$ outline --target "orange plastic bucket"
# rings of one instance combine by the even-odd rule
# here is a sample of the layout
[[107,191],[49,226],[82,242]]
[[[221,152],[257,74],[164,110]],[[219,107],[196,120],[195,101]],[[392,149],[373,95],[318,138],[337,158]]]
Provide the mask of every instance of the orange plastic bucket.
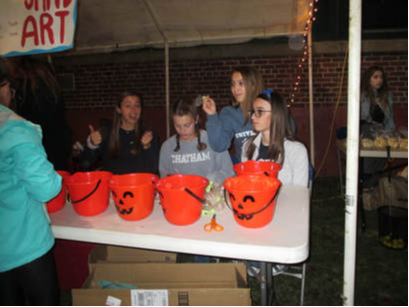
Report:
[[157,175],[146,173],[132,173],[134,174],[116,175],[112,176],[109,182],[109,186],[111,190],[117,211],[118,215],[125,220],[132,220],[130,221],[140,220],[150,215],[153,209],[155,194],[155,190],[156,184],[159,179]]
[[67,179],[70,175],[70,173],[66,171],[57,171],[57,172],[62,178],[62,182],[61,189],[58,195],[46,203],[48,213],[53,213],[58,211],[62,209],[64,206],[66,202],[67,188],[66,181]]
[[188,175],[174,174],[174,175],[160,179],[156,187],[158,191],[165,217],[170,224],[181,225],[188,225],[197,221],[201,217],[203,198],[205,189],[209,182],[206,178],[194,175]]
[[262,175],[262,174],[273,177],[273,178],[277,178],[278,173],[281,169],[282,168],[280,164],[274,162],[266,161],[260,161],[248,160],[248,161],[236,164],[233,169],[237,174],[238,176],[245,175]]
[[228,191],[232,208],[236,222],[243,227],[252,228],[258,228],[263,227],[270,223],[273,218],[277,193],[281,183],[278,179],[261,175],[244,175],[242,176],[227,178],[224,184],[225,189]]
[[94,171],[92,172],[78,172],[70,176],[67,180],[67,184],[72,204],[77,214],[84,216],[93,216],[104,212],[108,206],[109,202],[109,193],[108,180],[112,177],[112,173],[104,171]]

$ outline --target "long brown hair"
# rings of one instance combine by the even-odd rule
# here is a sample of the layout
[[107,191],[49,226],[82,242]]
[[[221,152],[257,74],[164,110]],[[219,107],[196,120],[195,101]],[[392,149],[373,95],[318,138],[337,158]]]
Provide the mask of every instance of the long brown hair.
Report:
[[243,112],[244,125],[246,125],[250,118],[248,113],[251,109],[252,103],[257,96],[263,89],[263,82],[262,77],[260,73],[256,68],[248,66],[235,67],[232,74],[236,72],[240,73],[242,76],[245,88],[246,88],[246,96],[243,102],[239,104],[232,95],[232,106],[236,108],[240,106]]
[[[7,81],[8,82],[10,87],[10,91],[14,91],[11,86],[11,80],[8,67],[6,62],[1,56],[0,59],[0,87],[7,85]],[[11,96],[11,101],[3,101],[1,100],[2,98],[0,97],[0,105],[4,105],[11,109],[14,109],[14,95]]]
[[[371,66],[364,72],[361,84],[361,93],[367,95],[370,101],[371,105],[376,105],[376,99],[379,98],[380,103],[383,110],[387,109],[389,107],[388,102],[388,91],[389,93],[387,78],[385,73],[382,67],[376,66]],[[381,71],[383,78],[383,83],[381,87],[375,92],[371,86],[370,82],[372,75],[377,71]]]
[[[122,115],[117,110],[117,108],[120,108],[122,103],[125,98],[130,96],[134,96],[138,97],[142,108],[143,106],[143,97],[138,93],[134,91],[130,90],[126,90],[120,94],[118,98],[116,107],[114,111],[113,120],[109,142],[109,153],[112,158],[117,158],[120,154],[120,139],[119,134],[122,122]],[[141,138],[143,134],[142,116],[141,114],[134,128],[135,132],[133,136],[133,143],[131,149],[131,154],[136,155],[140,152],[141,148]]]
[[[285,155],[284,144],[285,139],[292,140],[296,140],[291,127],[289,113],[286,105],[282,97],[279,93],[273,92],[270,94],[260,94],[256,97],[264,100],[270,103],[272,112],[271,111],[270,134],[270,139],[266,158],[277,162],[283,164]],[[250,145],[247,150],[246,155],[249,160],[252,159],[256,147],[253,142],[260,132],[251,138]]]
[[22,101],[25,102],[28,95],[28,91],[31,91],[36,103],[41,104],[45,97],[37,97],[36,93],[38,93],[37,89],[43,85],[47,87],[53,98],[48,100],[54,103],[61,103],[61,90],[58,81],[50,64],[44,61],[27,56],[20,56],[22,57],[9,58],[6,60],[10,63],[11,73],[16,80],[22,80],[23,84],[21,84],[22,88]]
[[[172,107],[172,112],[173,116],[180,116],[191,115],[194,120],[199,117],[198,116],[198,110],[197,99],[195,99],[195,100],[187,102],[186,102],[182,100],[177,101]],[[205,143],[201,142],[201,138],[199,125],[195,123],[195,135],[196,133],[198,139],[197,150],[201,151],[207,148],[207,146]],[[180,138],[179,134],[176,134],[176,140],[177,144],[174,150],[175,152],[179,151],[180,147]]]

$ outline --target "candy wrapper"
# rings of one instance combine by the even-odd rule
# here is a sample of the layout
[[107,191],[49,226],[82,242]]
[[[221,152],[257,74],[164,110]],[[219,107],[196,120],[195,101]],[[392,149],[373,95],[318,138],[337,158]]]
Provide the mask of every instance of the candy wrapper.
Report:
[[215,213],[221,212],[225,208],[224,195],[223,196],[224,190],[223,183],[221,183],[210,181],[209,185],[207,187],[205,192],[204,197],[206,201],[203,205],[202,214],[205,215],[211,215]]

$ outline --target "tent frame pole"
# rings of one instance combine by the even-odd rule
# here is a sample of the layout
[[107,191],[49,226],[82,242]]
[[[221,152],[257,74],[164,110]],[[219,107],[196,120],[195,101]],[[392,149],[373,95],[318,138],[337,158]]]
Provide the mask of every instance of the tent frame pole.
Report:
[[350,306],[354,305],[355,282],[356,258],[356,244],[357,222],[358,190],[359,148],[360,91],[361,50],[361,42],[362,0],[349,0],[349,51],[348,74],[348,93],[347,146],[346,179],[345,221],[344,261],[344,276],[343,291],[344,305]]
[[170,136],[170,104],[169,85],[169,45],[166,41],[165,44],[165,86],[166,106],[166,132],[167,140]]
[[307,44],[308,52],[308,61],[309,95],[309,103],[310,125],[310,161],[313,167],[314,165],[315,167],[315,147],[314,130],[314,126],[313,93],[313,83],[312,50],[312,23],[310,24],[307,40],[308,38]]
[[170,111],[169,78],[169,44],[166,35],[162,29],[158,20],[158,18],[154,8],[150,0],[143,0],[143,4],[149,13],[155,25],[163,40],[165,52],[165,87],[166,109],[166,135],[168,139],[170,136]]

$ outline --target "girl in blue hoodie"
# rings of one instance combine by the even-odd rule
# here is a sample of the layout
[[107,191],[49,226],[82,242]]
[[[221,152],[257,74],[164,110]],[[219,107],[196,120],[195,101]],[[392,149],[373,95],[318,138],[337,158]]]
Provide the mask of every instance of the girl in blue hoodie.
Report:
[[208,131],[210,145],[215,152],[222,152],[230,148],[232,140],[234,139],[234,146],[235,152],[232,158],[234,163],[240,162],[243,143],[250,137],[254,135],[252,124],[250,118],[249,113],[253,101],[262,90],[263,86],[263,82],[261,74],[254,67],[237,67],[233,72],[231,79],[232,104],[223,108],[219,114],[217,114],[216,104],[212,98],[208,96],[203,99],[203,109],[207,116],[206,130]]
[[60,305],[58,283],[53,255],[51,249],[54,244],[54,238],[44,204],[58,194],[61,188],[61,178],[54,170],[53,166],[48,160],[42,144],[42,135],[40,126],[34,124],[18,116],[10,109],[14,92],[10,85],[10,81],[5,62],[0,57],[0,205],[0,305],[25,305],[25,298],[32,305]]

